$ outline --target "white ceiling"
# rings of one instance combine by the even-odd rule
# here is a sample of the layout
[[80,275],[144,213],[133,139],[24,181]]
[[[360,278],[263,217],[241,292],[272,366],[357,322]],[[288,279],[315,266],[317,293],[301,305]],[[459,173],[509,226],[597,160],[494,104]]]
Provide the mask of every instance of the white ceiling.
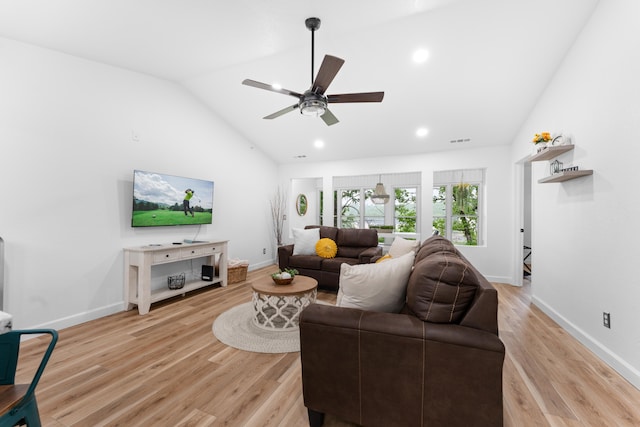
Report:
[[[509,144],[591,14],[598,0],[243,0],[1,0],[0,5],[0,36],[167,79],[184,86],[251,142],[279,163],[322,161],[378,156],[405,155],[451,149]],[[296,102],[293,97],[241,85],[245,78],[281,85],[296,92],[304,92],[311,84],[311,33],[305,28],[304,19],[317,15],[323,23],[315,35],[315,73],[326,53],[345,59],[345,63],[326,93],[385,91],[383,103],[333,104],[329,108],[341,122],[328,128],[321,119],[301,116],[296,110],[272,121],[261,118]],[[413,64],[412,55],[417,48],[427,49],[430,57],[424,64]],[[419,127],[429,128],[428,136],[420,139],[414,134]],[[324,149],[313,148],[317,139],[324,141]]]

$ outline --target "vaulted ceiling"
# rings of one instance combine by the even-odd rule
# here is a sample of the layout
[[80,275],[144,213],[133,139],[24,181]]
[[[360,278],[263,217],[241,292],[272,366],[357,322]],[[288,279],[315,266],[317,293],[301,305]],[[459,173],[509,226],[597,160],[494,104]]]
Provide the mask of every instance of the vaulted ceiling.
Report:
[[[339,160],[374,156],[405,155],[452,149],[510,144],[515,135],[596,6],[598,0],[267,0],[216,1],[212,0],[7,0],[0,2],[0,36],[166,79],[183,86],[259,149],[280,163]],[[329,127],[319,118],[301,116],[297,110],[270,121],[261,118],[297,102],[293,97],[245,86],[240,83],[247,78],[270,84],[277,83],[290,90],[303,93],[311,85],[311,32],[303,25],[307,17],[318,17],[323,21],[315,36],[315,75],[325,54],[341,57],[346,61],[326,93],[385,91],[383,103],[331,104],[330,109],[340,122]],[[412,60],[415,50],[427,51],[427,60],[419,64]],[[416,136],[419,128],[426,129],[426,135]],[[322,140],[322,149],[313,145]]]

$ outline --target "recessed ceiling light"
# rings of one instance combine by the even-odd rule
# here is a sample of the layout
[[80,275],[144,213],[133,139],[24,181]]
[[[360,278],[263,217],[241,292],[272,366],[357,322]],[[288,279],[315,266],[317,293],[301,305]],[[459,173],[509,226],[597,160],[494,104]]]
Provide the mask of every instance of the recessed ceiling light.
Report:
[[281,90],[282,88],[282,86],[281,85],[277,83],[274,83],[270,86],[273,86],[271,87],[277,90]]
[[323,148],[324,147],[324,143],[323,141],[319,139],[314,142],[314,146],[319,149]]
[[416,136],[422,138],[428,135],[429,131],[427,128],[421,127],[416,130]]
[[413,57],[413,61],[416,63],[420,64],[426,62],[429,56],[429,52],[425,49],[419,49],[414,52]]

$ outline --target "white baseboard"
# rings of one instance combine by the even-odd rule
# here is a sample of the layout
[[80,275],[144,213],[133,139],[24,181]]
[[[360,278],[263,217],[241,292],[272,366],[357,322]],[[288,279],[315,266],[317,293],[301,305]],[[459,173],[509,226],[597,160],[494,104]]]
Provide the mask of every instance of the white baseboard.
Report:
[[545,302],[534,296],[532,302],[571,335],[600,358],[604,362],[617,372],[638,389],[640,390],[640,372],[628,363],[581,329],[569,321],[550,307]]
[[271,266],[277,263],[276,262],[276,261],[272,259],[273,260],[267,260],[262,262],[249,265],[248,270],[249,271],[255,270],[258,269],[265,267]]
[[29,328],[49,328],[58,330],[73,326],[123,311],[124,309],[124,301],[118,303],[88,311],[87,311],[63,318],[54,320],[43,324],[34,326]]
[[511,277],[505,276],[483,276],[490,282],[502,283],[509,284],[513,284],[513,281]]
[[[29,327],[30,329],[41,328],[49,328],[58,330],[73,326],[93,320],[113,314],[124,311],[125,304],[124,301],[117,303],[76,314],[64,318],[58,319],[42,324]],[[248,267],[248,271],[270,266],[275,264],[275,260],[268,260],[261,263],[253,264]],[[133,309],[137,311],[137,307]]]

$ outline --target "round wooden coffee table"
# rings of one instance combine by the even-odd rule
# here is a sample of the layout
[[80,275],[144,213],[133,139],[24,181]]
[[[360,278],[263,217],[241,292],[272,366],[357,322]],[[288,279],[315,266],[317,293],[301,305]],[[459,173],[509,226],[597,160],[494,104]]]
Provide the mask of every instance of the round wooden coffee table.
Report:
[[317,291],[317,281],[310,277],[297,275],[290,285],[276,285],[269,275],[252,283],[254,316],[253,320],[256,325],[266,330],[294,330],[298,328],[300,314],[305,307],[316,301]]

